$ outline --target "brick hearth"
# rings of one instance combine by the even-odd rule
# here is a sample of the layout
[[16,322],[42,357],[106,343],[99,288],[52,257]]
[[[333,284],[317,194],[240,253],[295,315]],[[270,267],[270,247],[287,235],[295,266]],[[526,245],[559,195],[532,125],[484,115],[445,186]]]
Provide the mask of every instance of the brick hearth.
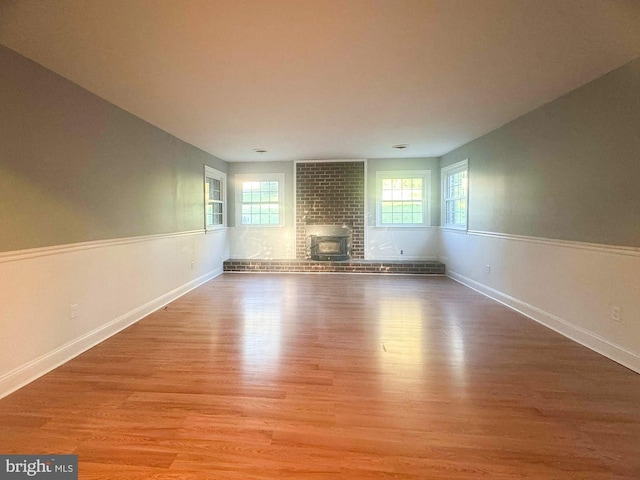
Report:
[[235,259],[225,261],[223,265],[224,272],[245,273],[357,273],[440,275],[445,275],[445,264],[435,261],[378,261],[356,260],[335,262],[292,259],[280,260]]

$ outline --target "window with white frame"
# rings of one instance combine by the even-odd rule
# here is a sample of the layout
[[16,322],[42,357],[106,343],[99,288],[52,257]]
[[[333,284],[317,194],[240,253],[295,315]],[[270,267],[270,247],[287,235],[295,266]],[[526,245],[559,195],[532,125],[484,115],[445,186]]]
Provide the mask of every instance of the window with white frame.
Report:
[[467,229],[468,207],[468,160],[464,160],[441,169],[442,186],[442,226],[448,228]]
[[284,224],[283,198],[284,174],[270,174],[248,175],[236,175],[236,192],[237,216],[240,220],[240,225],[247,226],[280,226]]
[[212,230],[224,228],[226,224],[226,174],[208,166],[205,166],[204,197],[205,195],[205,230]]
[[379,171],[377,175],[377,226],[393,226],[416,227],[429,225],[429,207],[428,194],[430,182],[430,171],[397,171],[393,172]]

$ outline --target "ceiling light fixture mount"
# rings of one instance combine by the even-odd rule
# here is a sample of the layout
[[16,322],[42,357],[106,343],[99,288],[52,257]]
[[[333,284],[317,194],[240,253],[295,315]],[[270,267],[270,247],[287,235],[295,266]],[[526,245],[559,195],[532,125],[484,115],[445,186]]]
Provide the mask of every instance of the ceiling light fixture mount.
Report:
[[392,148],[401,150],[404,149],[408,148],[410,146],[407,144],[394,144],[396,145],[392,145]]

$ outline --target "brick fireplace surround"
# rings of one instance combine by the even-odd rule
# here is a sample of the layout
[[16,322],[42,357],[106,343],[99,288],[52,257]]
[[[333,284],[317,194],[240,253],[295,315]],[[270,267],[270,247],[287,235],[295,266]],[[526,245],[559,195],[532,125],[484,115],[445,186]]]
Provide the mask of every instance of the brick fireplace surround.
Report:
[[365,170],[363,161],[353,161],[349,162],[302,162],[296,164],[296,259],[308,259],[306,248],[306,234],[308,226],[317,225],[330,225],[346,227],[351,230],[351,256],[353,260],[364,259],[365,185]]
[[[277,260],[247,259],[235,259],[224,262],[224,272],[327,273],[367,273],[441,275],[445,275],[445,265],[439,262],[431,261],[374,261],[364,260],[365,202],[365,165],[363,161],[341,161],[339,162],[301,162],[296,164],[296,259]],[[345,227],[351,231],[351,259],[346,261],[315,261],[308,258],[306,235],[315,225]]]

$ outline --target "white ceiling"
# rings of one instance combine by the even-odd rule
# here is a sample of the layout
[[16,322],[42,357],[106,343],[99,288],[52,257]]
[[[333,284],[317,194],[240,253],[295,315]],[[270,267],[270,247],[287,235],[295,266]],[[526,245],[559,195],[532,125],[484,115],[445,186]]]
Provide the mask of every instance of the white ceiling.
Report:
[[[635,58],[640,56],[640,0],[43,0],[0,0],[0,42],[141,118],[226,161],[417,157],[442,155],[571,90]],[[391,149],[397,142],[411,145],[405,151]],[[266,154],[253,153],[254,148],[268,149]]]

